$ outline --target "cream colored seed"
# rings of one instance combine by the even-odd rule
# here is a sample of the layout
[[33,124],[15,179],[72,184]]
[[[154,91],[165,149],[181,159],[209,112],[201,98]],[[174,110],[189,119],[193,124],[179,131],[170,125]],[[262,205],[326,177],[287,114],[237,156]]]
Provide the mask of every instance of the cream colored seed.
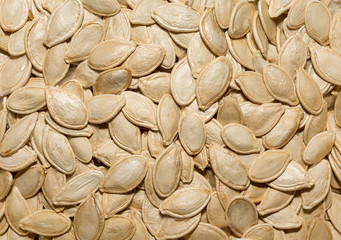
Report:
[[340,3],[334,0],[57,0],[0,0],[0,239],[111,240],[148,240],[152,239],[223,240],[231,239],[260,240],[301,240],[340,239],[341,181],[341,59]]

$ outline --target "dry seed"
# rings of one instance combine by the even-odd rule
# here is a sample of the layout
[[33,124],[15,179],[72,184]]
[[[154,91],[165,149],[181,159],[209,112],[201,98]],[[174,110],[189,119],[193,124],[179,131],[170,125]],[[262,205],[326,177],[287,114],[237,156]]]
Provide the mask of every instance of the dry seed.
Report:
[[178,133],[178,123],[181,115],[181,111],[173,99],[171,95],[167,94],[165,94],[161,99],[158,106],[157,113],[157,124],[163,139],[163,144],[167,145],[171,144],[174,140]]
[[93,94],[95,95],[106,94],[115,94],[117,95],[121,93],[128,88],[131,83],[132,79],[132,74],[130,69],[125,67],[120,67],[111,69],[102,72],[98,75],[94,76]]
[[227,43],[223,30],[220,28],[216,19],[214,8],[210,9],[207,9],[201,18],[200,23],[200,34],[203,40],[208,47],[212,52],[218,56],[221,56],[225,54],[227,50]]
[[104,226],[103,231],[99,239],[100,240],[121,239],[123,240],[128,239],[132,239],[135,233],[136,229],[134,222],[129,218],[124,216],[118,216],[114,216],[113,217],[106,220]]
[[297,29],[304,25],[305,21],[305,9],[307,5],[311,0],[295,0],[288,13],[287,22],[289,28],[293,29]]
[[256,72],[262,74],[263,72],[264,67],[267,63],[268,65],[268,61],[264,59],[260,51],[259,52],[258,50],[253,53],[253,62],[254,68]]
[[301,103],[305,109],[307,111],[311,114],[316,115],[320,114],[322,110],[323,106],[323,99],[322,94],[316,82],[301,68],[299,68],[296,72],[296,81],[297,85],[296,87],[297,95]]
[[[201,109],[205,111],[214,103],[223,96],[228,87],[232,77],[232,72],[233,70],[230,61],[225,57],[218,57],[203,69],[198,77],[196,85],[196,95],[199,107]],[[207,88],[211,88],[209,92],[207,92]]]
[[255,72],[247,71],[241,73],[237,74],[236,79],[236,81],[238,85],[241,89],[244,94],[252,101],[256,103],[261,104],[271,102],[275,99],[270,95],[265,85],[263,80],[262,75]]
[[215,56],[214,55],[209,49],[204,42],[200,34],[201,33],[196,33],[191,39],[188,45],[187,51],[187,55],[188,63],[192,72],[189,73],[193,75],[193,77],[197,77],[207,64],[214,60]]
[[69,142],[75,155],[76,159],[84,163],[89,163],[92,159],[92,147],[91,143],[88,138],[84,137],[72,137],[74,138],[69,138]]
[[59,124],[64,127],[75,129],[80,129],[84,128],[87,124],[88,120],[88,116],[86,108],[84,103],[78,98],[76,96],[56,87],[49,87],[46,91],[46,97],[47,107],[52,118]]
[[144,178],[147,172],[148,167],[147,160],[143,156],[135,155],[130,157],[123,159],[112,165],[109,169],[100,187],[101,191],[108,193],[126,193],[136,188],[141,182]]
[[246,38],[233,39],[229,37],[227,33],[225,33],[225,35],[227,39],[228,46],[230,53],[235,60],[240,64],[245,67],[249,69],[254,70],[253,61],[253,54],[251,50],[248,45]]
[[253,18],[252,23],[252,33],[255,41],[258,47],[263,55],[266,56],[269,50],[268,38],[267,37],[263,28],[258,14],[256,13]]
[[14,91],[10,96],[7,101],[7,108],[11,111],[20,114],[29,114],[37,111],[41,109],[46,105],[45,94],[45,89],[40,87],[23,87]]
[[7,130],[1,142],[0,151],[1,155],[5,157],[11,155],[16,152],[26,144],[34,128],[37,121],[38,115],[37,111],[34,113],[30,114],[19,120]]
[[57,236],[66,233],[70,229],[71,225],[71,220],[66,216],[62,214],[58,214],[51,210],[39,210],[41,211],[36,211],[21,220],[20,221],[19,225],[21,229],[38,234],[44,236]]
[[274,227],[278,229],[291,229],[298,228],[302,226],[302,220],[289,206],[281,210],[272,214],[268,215],[262,219],[264,220],[264,221],[270,224]]
[[8,32],[14,32],[18,30],[24,26],[27,20],[29,12],[28,11],[28,5],[27,1],[23,0],[5,0],[1,2],[0,7],[0,24],[3,30],[7,31]]
[[179,124],[178,128],[179,132],[179,138],[182,145],[186,151],[190,155],[195,155],[199,153],[203,148],[205,144],[206,136],[206,131],[205,126],[199,115],[189,108],[183,109],[183,111],[179,120]]
[[315,164],[322,160],[331,150],[334,144],[335,140],[335,133],[330,131],[325,131],[314,136],[309,142],[304,152],[303,159],[306,164]]
[[51,118],[50,114],[46,113],[45,118],[46,123],[51,127],[60,133],[64,134],[68,136],[79,137],[83,136],[87,137],[91,136],[93,132],[93,128],[89,125],[82,129],[72,129],[63,127],[58,124]]
[[124,11],[120,11],[120,12],[113,16],[105,18],[105,23],[104,21],[105,27],[105,39],[108,40],[113,39],[111,40],[122,41],[130,41],[132,32],[130,23],[126,13]]
[[294,160],[295,160],[303,166],[305,166],[303,162],[303,154],[306,147],[306,146],[302,140],[301,139],[301,138],[296,135],[282,148],[292,154]]
[[150,26],[148,30],[149,30],[149,36],[151,43],[157,44],[162,47],[163,47],[165,51],[165,55],[163,60],[161,64],[161,67],[165,69],[170,69],[174,66],[176,58],[175,50],[174,48],[174,44],[168,32],[157,25],[155,24],[151,26]]
[[269,150],[260,154],[253,162],[249,170],[249,177],[252,181],[261,183],[265,183],[274,180],[283,173],[292,159],[292,157],[287,151],[281,150]]
[[289,76],[293,77],[295,76],[295,72],[299,67],[303,67],[305,65],[308,51],[307,50],[307,46],[303,40],[297,35],[294,35],[286,40],[281,49],[278,56],[278,63],[289,75]]
[[91,146],[97,150],[93,150],[93,156],[107,166],[110,167],[117,159],[118,158],[130,156],[130,153],[118,147],[110,138],[103,143],[102,144],[101,142],[99,146],[95,147],[93,142]]
[[141,133],[139,128],[128,121],[121,111],[108,125],[109,125],[109,131],[111,136],[116,144],[123,149],[129,152],[133,153],[137,153],[141,151]]
[[[76,62],[84,60],[88,57],[93,47],[100,43],[104,37],[104,27],[102,23],[96,22],[90,22],[90,23],[83,25],[73,36],[67,50],[66,51],[64,57],[66,62]],[[88,34],[92,36],[91,38],[87,38]]]
[[309,228],[308,236],[307,239],[311,240],[323,238],[327,240],[327,239],[329,240],[334,239],[330,228],[325,220],[320,217],[316,217],[312,224]]
[[41,72],[43,69],[43,67],[46,55],[48,50],[43,43],[44,41],[44,37],[46,30],[48,22],[48,16],[45,12],[41,12],[34,20],[27,30],[26,30],[24,43],[25,49],[27,56],[31,63],[37,70]]
[[116,14],[120,11],[120,7],[117,1],[115,0],[103,0],[105,1],[98,0],[92,1],[94,0],[82,0],[82,4],[83,3],[85,8],[91,12],[98,15],[103,16],[111,16]]
[[210,199],[210,193],[208,190],[199,188],[184,188],[174,192],[174,193],[163,201],[160,205],[159,209],[161,213],[170,216],[178,218],[189,218],[194,216],[201,212],[202,209],[206,207]]
[[103,193],[102,203],[103,207],[103,211],[105,215],[106,219],[112,217],[117,213],[127,208],[130,203],[132,202],[134,195],[134,190],[130,192],[121,194],[117,194]]
[[149,162],[149,166],[148,171],[146,175],[144,180],[145,194],[148,199],[154,206],[158,208],[162,202],[164,200],[160,197],[159,197],[155,190],[156,189],[153,184],[153,167],[155,163]]
[[0,165],[1,169],[8,171],[15,172],[26,168],[33,163],[37,161],[37,156],[36,152],[27,146],[25,146],[14,153],[10,156],[6,157],[0,156]]
[[257,224],[258,220],[256,207],[253,202],[252,202],[247,198],[239,196],[238,197],[234,197],[229,204],[226,210],[226,215],[227,223],[231,230],[238,236],[242,236],[246,230],[253,226]]
[[267,189],[265,184],[261,184],[253,183],[254,184],[250,184],[250,186],[245,190],[241,193],[242,195],[248,198],[256,204],[261,202]]
[[20,235],[26,235],[29,233],[26,231],[21,229],[20,226],[20,221],[31,214],[31,211],[26,201],[22,195],[21,194],[18,188],[14,187],[9,194],[6,199],[5,211],[5,215],[8,222],[8,223],[15,232]]
[[224,142],[228,147],[234,151],[239,153],[246,154],[255,153],[260,151],[260,144],[256,138],[253,134],[251,130],[244,126],[240,124],[236,123],[232,123],[224,126],[221,131],[221,136]]
[[135,226],[136,231],[131,239],[134,240],[140,240],[138,239],[144,240],[148,240],[151,236],[143,222],[142,219],[141,213],[136,211],[130,210],[132,211],[127,212],[127,214],[130,218]]
[[335,14],[332,21],[332,26],[331,24],[329,39],[330,43],[330,47],[335,51],[339,53],[341,53],[340,38],[340,26],[341,14]]
[[285,12],[290,8],[294,1],[292,0],[283,0],[285,1],[279,0],[270,0],[269,7],[269,14],[271,18],[274,18],[279,16],[283,13]]
[[237,99],[230,97],[226,97],[219,106],[218,112],[217,115],[217,120],[218,120],[220,124],[225,125],[231,123],[238,123],[243,124],[243,114],[241,110],[240,106],[237,100]]
[[7,127],[7,119],[8,113],[6,109],[2,109],[0,112],[0,142],[3,138]]
[[48,126],[46,126],[42,137],[43,151],[45,157],[51,165],[61,172],[65,174],[72,174],[75,169],[75,156],[71,146],[67,138],[63,135],[57,132]]
[[314,182],[314,185],[310,191],[301,190],[302,202],[303,208],[306,209],[312,209],[325,199],[328,193],[331,179],[331,168],[328,161],[326,160],[322,160],[322,161],[312,166],[308,171],[309,174]]
[[194,170],[194,161],[192,157],[186,153],[186,151],[181,148],[181,158],[182,164],[181,181],[184,183],[189,183],[193,180]]
[[88,171],[80,174],[76,176],[69,180],[52,200],[54,204],[59,205],[73,205],[79,203],[84,199],[91,193],[96,191],[101,180],[102,180],[103,176],[102,172],[95,170],[91,170],[93,171]]
[[59,192],[66,183],[66,175],[61,173],[54,168],[48,168],[46,171],[46,175],[41,189],[46,199],[52,207],[53,205],[52,198]]
[[221,181],[228,186],[234,189],[243,190],[249,186],[250,182],[247,175],[247,171],[245,167],[240,160],[237,155],[230,151],[222,147],[212,143],[209,147],[209,156],[212,168],[214,172],[219,179]]
[[[32,67],[32,66],[29,60],[26,56],[20,56],[22,57],[14,58],[10,58],[4,62],[1,66],[0,71],[0,96],[2,97],[8,95],[17,89],[21,87],[26,84],[29,78]],[[19,69],[22,71],[17,71]]]
[[[147,0],[59,0],[52,2],[45,0],[27,0],[27,13],[6,19],[0,25],[26,18],[21,24],[15,23],[17,30],[0,30],[0,88],[1,138],[29,114],[39,112],[33,131],[16,134],[13,138],[20,146],[9,156],[0,156],[0,168],[4,169],[2,198],[8,197],[11,185],[17,186],[23,197],[28,197],[27,204],[33,216],[45,208],[56,216],[61,214],[73,218],[72,227],[56,239],[109,239],[113,237],[127,239],[178,239],[209,238],[224,239],[232,237],[263,239],[302,239],[318,237],[321,232],[328,238],[340,229],[337,222],[337,202],[334,191],[340,189],[341,170],[339,112],[339,74],[336,61],[339,57],[338,44],[338,3],[328,1],[262,0],[258,1],[192,0],[151,1]],[[258,214],[241,213],[232,218],[232,234],[225,215],[234,196],[258,204]],[[0,207],[0,233],[4,238],[45,239],[47,233],[33,228],[36,235],[18,236],[19,226],[14,232],[4,216],[6,203]],[[208,205],[205,198],[187,197],[179,204],[177,192],[182,192],[186,195],[193,187],[213,197]],[[144,158],[142,168],[129,168],[126,175],[113,169],[136,158]],[[267,152],[284,152],[283,162],[271,161],[260,164]],[[228,127],[237,125],[249,133],[240,139],[238,133],[226,134]],[[101,193],[105,184],[113,184],[126,193]],[[55,136],[48,139],[57,150],[52,147],[46,152],[45,128]],[[51,101],[51,89],[61,91]],[[244,219],[259,219],[246,227]],[[17,3],[21,0],[3,0],[2,4]],[[296,71],[304,73],[306,78],[295,78]],[[199,202],[183,210],[183,203]],[[0,13],[0,17],[9,15],[7,7]],[[320,23],[313,19],[313,15],[322,17]],[[224,141],[238,155],[226,149]],[[64,162],[68,162],[66,172],[62,169]],[[321,216],[332,222],[327,226]],[[92,210],[83,208],[85,201]],[[56,165],[49,164],[52,156]],[[253,153],[247,153],[251,144]],[[68,11],[77,13],[69,17]],[[322,146],[314,150],[316,143]],[[107,97],[118,99],[111,102]],[[329,161],[321,160],[328,155]],[[16,10],[25,8],[25,3]],[[106,230],[100,237],[103,226]],[[329,16],[335,16],[332,23]]]
[[215,0],[215,5],[214,7],[217,21],[221,29],[227,29],[229,26],[231,13],[234,5],[235,5],[236,2],[233,0],[217,0],[216,2]]
[[67,73],[69,69],[69,64],[67,64],[64,60],[64,55],[66,51],[67,47],[68,46],[64,43],[65,44],[59,44],[51,48],[47,51],[43,68],[44,80],[45,78],[46,85],[53,86],[57,85],[65,76]]
[[199,168],[200,170],[204,171],[206,167],[207,167],[209,162],[208,163],[208,158],[207,147],[204,147],[200,153],[193,157],[193,161],[195,166]]
[[24,198],[29,198],[34,196],[38,192],[42,185],[44,181],[45,177],[46,174],[45,169],[42,165],[37,164],[30,167],[24,170],[19,171],[14,178],[13,186],[17,187],[21,193]]
[[276,24],[274,20],[270,17],[269,12],[269,6],[266,0],[259,0],[257,5],[260,19],[262,25],[265,33],[272,44],[276,44],[276,36],[278,31],[276,28]]
[[89,115],[89,122],[95,124],[99,124],[104,123],[109,121],[117,115],[124,106],[126,103],[126,101],[124,97],[119,95],[107,94],[103,94],[101,95],[97,95],[92,98],[86,103],[87,111]]
[[289,205],[291,201],[292,201],[294,197],[294,193],[292,192],[284,192],[268,187],[264,194],[262,201],[260,203],[257,207],[259,214],[263,216],[269,214],[277,212]]
[[266,134],[276,125],[285,111],[283,106],[281,104],[277,103],[267,103],[261,105],[251,112],[249,118],[247,122],[247,127],[253,132],[256,137],[265,135]]
[[291,161],[287,166],[285,170],[281,175],[271,182],[270,181],[269,186],[278,190],[283,191],[292,191],[299,190],[305,188],[311,188],[314,184],[314,183],[311,177],[304,168],[295,161]]
[[97,45],[92,49],[88,58],[88,63],[90,67],[96,70],[106,70],[117,66],[124,62],[135,50],[136,46],[133,42],[123,41],[108,40],[103,42],[102,42]]
[[142,93],[156,103],[159,103],[164,95],[167,94],[171,94],[170,85],[170,74],[168,73],[162,72],[158,72],[149,75],[145,77],[141,77],[138,82],[138,86]]
[[263,137],[263,144],[265,147],[270,149],[275,148],[275,149],[283,147],[294,135],[299,127],[299,123],[303,116],[303,115],[302,111],[298,108],[288,108],[284,113],[277,124],[273,127],[271,131],[264,136]]
[[151,100],[144,96],[131,91],[127,91],[121,94],[125,99],[126,103],[122,110],[125,117],[134,124],[138,126],[144,127],[153,130],[158,130],[156,121],[156,106]]
[[[142,25],[133,25],[131,31],[132,31],[131,36],[131,40],[137,43],[138,44],[147,44],[149,42],[149,38],[148,31],[147,27]],[[127,14],[129,18],[129,16],[131,15]]]
[[135,6],[134,4],[133,10],[130,17],[130,22],[133,24],[150,25],[155,23],[155,22],[151,17],[151,12],[153,9],[166,3],[164,0],[159,0],[155,1],[151,0],[144,0],[142,1],[138,1]]
[[[73,78],[78,80],[81,83],[82,87],[86,88],[90,87],[95,84],[97,77],[98,79],[99,74],[98,72],[90,68],[87,60],[85,60],[78,65],[72,74],[72,76]],[[95,91],[95,88],[93,88],[93,91]]]
[[173,41],[182,48],[187,49],[192,38],[196,33],[194,32],[185,33],[181,33],[169,32],[170,35]]
[[183,219],[177,219],[175,222],[174,219],[167,216],[161,216],[158,209],[153,207],[153,205],[145,198],[143,205],[142,214],[143,219],[148,229],[152,234],[158,238],[169,239],[169,238],[174,239],[182,237],[193,231],[198,225],[200,221],[200,214],[197,215],[191,218]]
[[151,17],[162,27],[170,31],[177,32],[193,32],[199,30],[199,21],[200,15],[194,10],[187,6],[183,4],[173,3],[167,3],[155,8],[151,12]]
[[216,226],[201,222],[193,232],[185,237],[186,240],[200,240],[209,239],[207,238],[214,240],[226,240],[229,238],[228,237],[224,231],[217,227]]
[[166,53],[164,49],[161,45],[153,44],[144,44],[136,47],[135,51],[127,58],[123,65],[124,66],[130,69],[133,77],[142,77],[147,75],[153,72],[163,61],[165,57],[165,53]]
[[90,195],[90,197],[82,203],[78,207],[74,217],[74,224],[75,234],[77,239],[98,239],[102,232],[104,228],[104,216],[101,204],[98,199],[94,195]]
[[8,51],[11,56],[20,56],[25,54],[25,44],[24,46],[25,38],[25,33],[27,29],[32,23],[31,21],[27,21],[25,25],[19,30],[11,34],[8,43]]
[[220,228],[221,229],[226,229],[227,225],[225,213],[225,210],[221,204],[219,200],[218,195],[215,191],[211,196],[209,203],[208,203],[206,212],[208,221],[211,224]]
[[255,12],[255,6],[252,2],[246,1],[243,0],[236,3],[233,8],[231,14],[229,26],[228,33],[231,38],[240,38],[244,36],[251,28],[252,19]]
[[55,9],[52,13],[49,19],[44,40],[44,44],[49,47],[55,46],[55,45],[64,41],[71,37],[77,30],[81,25],[83,18],[83,6],[79,0],[66,0]]
[[267,240],[275,239],[274,236],[274,230],[272,226],[268,224],[258,224],[250,228],[244,233],[242,237],[260,240],[260,239]]
[[277,100],[290,105],[293,106],[297,105],[299,103],[298,99],[296,95],[294,83],[293,79],[279,66],[274,64],[269,64],[264,67],[263,72],[263,79],[266,87],[270,94]]
[[[194,99],[196,95],[195,96],[195,91],[196,85],[195,80],[192,75],[190,66],[188,60],[187,62],[187,58],[184,58],[178,62],[174,67],[171,73],[171,78],[170,82],[171,92],[174,99],[177,104],[181,106],[185,106],[191,103]],[[183,79],[187,79],[184,82]],[[203,66],[201,70],[200,71],[205,67]]]
[[[317,134],[324,131],[326,129],[327,125],[328,116],[327,113],[327,106],[326,102],[324,102],[322,111],[319,115],[315,116],[311,115],[309,119],[307,121],[305,125],[303,136],[304,142],[307,143]],[[335,112],[337,108],[335,105]],[[337,104],[337,102],[334,103]]]
[[163,197],[167,197],[171,195],[175,191],[178,186],[181,175],[182,164],[181,159],[179,146],[174,143],[168,147],[160,154],[155,163],[153,169],[153,176],[152,178],[155,190],[159,196]]
[[[339,53],[335,52],[330,49],[317,46],[313,46],[309,48],[311,55],[311,60],[314,68],[318,75],[324,80],[330,83],[337,85],[341,85],[340,78],[341,73],[339,69],[338,62],[341,58],[341,54],[340,56]],[[332,65],[331,64],[331,63],[336,63]]]
[[305,11],[305,25],[307,32],[309,35],[311,37],[317,42],[321,45],[324,46],[328,44],[329,40],[329,35],[331,24],[331,17],[327,7],[322,3],[318,1],[310,1],[307,5]]

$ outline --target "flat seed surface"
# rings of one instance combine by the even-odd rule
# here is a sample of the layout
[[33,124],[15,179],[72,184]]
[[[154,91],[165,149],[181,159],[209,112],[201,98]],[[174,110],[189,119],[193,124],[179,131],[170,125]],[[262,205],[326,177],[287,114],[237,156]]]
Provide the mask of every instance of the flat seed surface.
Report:
[[112,240],[145,240],[156,239],[225,240],[229,239],[268,240],[340,239],[341,183],[341,18],[339,1],[325,0],[56,0],[0,0],[0,239]]

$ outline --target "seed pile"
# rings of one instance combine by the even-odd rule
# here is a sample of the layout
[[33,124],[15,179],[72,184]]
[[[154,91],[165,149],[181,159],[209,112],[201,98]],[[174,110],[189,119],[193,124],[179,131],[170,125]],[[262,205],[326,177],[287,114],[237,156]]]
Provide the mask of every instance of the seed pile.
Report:
[[324,240],[341,239],[341,2],[336,0],[57,0],[0,0],[0,239],[113,240],[148,240],[152,239],[227,240],[239,239],[258,240]]

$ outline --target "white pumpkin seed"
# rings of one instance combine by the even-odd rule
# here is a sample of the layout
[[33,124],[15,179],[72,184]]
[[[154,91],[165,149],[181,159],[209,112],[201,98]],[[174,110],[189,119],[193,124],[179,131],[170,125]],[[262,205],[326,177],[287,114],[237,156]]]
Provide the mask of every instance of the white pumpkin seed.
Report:
[[66,0],[56,8],[52,13],[49,19],[44,40],[44,44],[49,47],[55,46],[55,45],[64,41],[71,37],[78,29],[81,25],[83,18],[84,13],[83,12],[83,6],[79,0]]

